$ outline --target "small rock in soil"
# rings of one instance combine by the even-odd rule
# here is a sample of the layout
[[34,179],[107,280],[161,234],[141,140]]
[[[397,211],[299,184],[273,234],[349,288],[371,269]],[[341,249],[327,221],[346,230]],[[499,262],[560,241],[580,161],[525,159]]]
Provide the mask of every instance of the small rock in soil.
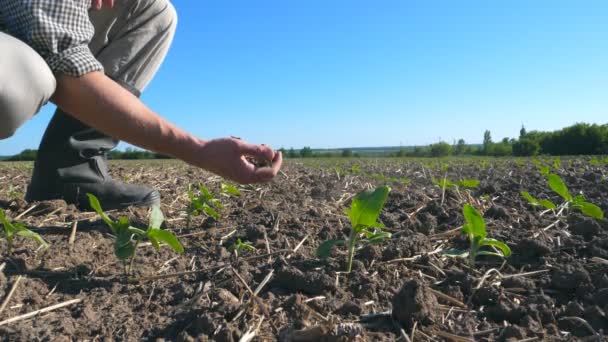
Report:
[[582,316],[584,313],[584,307],[577,301],[572,301],[570,302],[569,302],[565,309],[564,314],[567,316]]
[[519,324],[521,319],[523,318],[526,313],[525,309],[519,306],[512,304],[508,304],[503,301],[498,304],[489,306],[486,309],[486,316],[491,320],[496,322],[500,322],[507,321],[513,324]]
[[430,252],[432,249],[431,243],[427,235],[416,233],[409,236],[401,236],[397,239],[391,239],[382,256],[383,260],[389,260],[401,258],[406,258]]
[[436,297],[426,285],[421,280],[410,280],[405,283],[397,295],[393,298],[392,305],[392,315],[400,324],[408,329],[413,327],[414,321],[424,325],[429,325],[437,322],[441,315]]
[[501,206],[496,205],[492,205],[485,213],[486,217],[498,220],[509,220],[512,218],[511,217],[507,209]]
[[564,290],[575,290],[583,285],[588,285],[591,281],[589,273],[582,267],[575,267],[570,265],[566,265],[565,267],[555,270],[552,275],[552,286],[557,289]]
[[500,341],[517,341],[525,338],[526,336],[525,330],[520,327],[512,325],[505,327],[501,332],[499,338]]
[[305,273],[293,267],[283,267],[277,274],[276,281],[280,287],[291,291],[307,293],[313,295],[318,295],[335,290],[335,285],[333,279],[326,274],[317,272],[307,272]]
[[608,308],[608,288],[603,288],[599,290],[598,290],[596,294],[594,296],[594,302],[601,307]]
[[357,304],[352,301],[348,301],[342,305],[338,310],[339,314],[344,316],[348,315],[352,315],[359,316],[363,311],[361,307]]
[[578,235],[583,237],[587,240],[591,240],[595,236],[601,231],[601,226],[596,219],[588,218],[576,218],[571,220],[570,221],[570,230],[574,235]]
[[551,254],[551,248],[541,239],[536,239],[528,238],[522,240],[515,246],[514,251],[514,255],[520,258],[525,259],[535,259]]
[[514,277],[512,278],[508,278],[502,281],[502,286],[505,288],[517,288],[526,289],[530,290],[535,288],[535,285],[534,280],[528,278],[522,277]]

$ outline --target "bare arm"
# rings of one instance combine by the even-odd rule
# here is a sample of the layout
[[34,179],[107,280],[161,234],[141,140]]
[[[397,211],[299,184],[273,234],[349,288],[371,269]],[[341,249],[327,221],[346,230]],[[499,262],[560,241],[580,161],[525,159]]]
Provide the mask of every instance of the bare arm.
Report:
[[[269,181],[278,173],[282,163],[282,156],[268,147],[248,144],[240,140],[227,138],[205,141],[192,136],[185,131],[168,122],[148,108],[145,104],[101,72],[92,72],[80,77],[60,75],[57,79],[57,89],[52,99],[55,104],[80,121],[106,134],[153,151],[173,156],[194,165],[241,183],[249,183]],[[244,157],[250,156],[259,160],[272,161],[272,167],[257,168]]]

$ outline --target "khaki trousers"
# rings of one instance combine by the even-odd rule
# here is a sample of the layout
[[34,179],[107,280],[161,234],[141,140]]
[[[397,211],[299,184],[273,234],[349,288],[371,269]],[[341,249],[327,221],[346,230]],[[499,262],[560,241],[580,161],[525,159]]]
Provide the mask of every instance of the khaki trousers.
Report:
[[[92,52],[104,67],[106,74],[128,90],[137,95],[148,85],[164,59],[171,43],[177,25],[177,15],[169,0],[118,0],[114,8],[98,11],[90,10],[89,17],[95,28],[95,35],[89,46]],[[52,72],[41,57],[25,43],[5,33],[0,32],[0,139],[11,137],[20,126],[34,115],[48,102],[55,90],[56,80]]]

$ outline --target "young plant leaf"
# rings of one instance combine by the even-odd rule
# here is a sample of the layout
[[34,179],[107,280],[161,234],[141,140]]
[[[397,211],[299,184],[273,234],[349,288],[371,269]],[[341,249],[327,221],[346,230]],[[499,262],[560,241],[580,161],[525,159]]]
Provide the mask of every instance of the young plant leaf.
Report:
[[220,219],[220,215],[219,214],[216,210],[211,207],[207,205],[204,205],[202,209],[207,215],[215,219],[216,221]]
[[115,233],[113,225],[113,222],[109,217],[103,210],[97,197],[96,196],[89,193],[87,193],[87,195],[89,199],[89,204],[109,227]]
[[371,244],[376,244],[381,243],[391,238],[392,234],[391,233],[379,231],[366,236],[366,241]]
[[478,187],[480,183],[479,180],[475,179],[463,179],[465,180],[457,181],[456,183],[458,186],[466,188],[476,188]]
[[317,258],[318,257],[324,259],[328,258],[331,254],[332,249],[334,246],[341,245],[345,245],[347,241],[343,240],[339,240],[333,239],[335,240],[327,240],[320,244],[316,251]]
[[231,184],[226,183],[222,183],[221,186],[221,190],[224,194],[225,193],[236,196],[241,196],[241,194],[240,190],[233,185]]
[[550,188],[556,193],[566,200],[567,201],[571,201],[574,199],[573,198],[564,182],[563,181],[559,176],[551,172],[548,176],[548,180]]
[[553,202],[549,200],[543,199],[544,200],[540,200],[539,203],[541,205],[547,209],[552,210],[556,210],[557,208],[557,207]]
[[372,190],[363,191],[354,198],[350,209],[346,209],[345,211],[351,222],[352,227],[356,227],[360,226],[371,227],[378,226],[378,218],[383,208],[391,188],[387,186],[381,186],[372,191]]
[[149,221],[149,229],[160,229],[162,224],[164,220],[164,216],[161,210],[158,206],[154,206],[151,211]]
[[600,208],[594,204],[587,202],[583,202],[578,204],[580,207],[582,213],[587,216],[598,219],[599,220],[603,220],[604,218],[604,214],[601,208]]
[[507,257],[511,255],[511,249],[503,242],[495,239],[489,238],[485,238],[487,239],[482,240],[480,244],[480,246],[492,246],[497,248],[502,252],[502,256]]
[[158,250],[160,246],[159,242],[165,243],[172,249],[176,252],[180,254],[184,252],[184,249],[175,235],[170,232],[166,230],[158,229],[152,229],[147,232],[148,239],[149,238]]
[[22,229],[17,231],[15,235],[21,236],[22,237],[29,238],[34,240],[45,249],[49,247],[49,244],[38,234],[28,229]]
[[522,191],[521,193],[522,197],[524,197],[530,204],[534,205],[538,205],[540,204],[538,200],[532,196],[527,192],[526,191]]
[[[485,222],[483,218],[479,212],[475,208],[468,204],[465,204],[463,211],[464,216],[467,223],[465,226],[467,227],[467,233],[477,238],[484,239],[486,236]],[[465,227],[463,227],[464,232]]]

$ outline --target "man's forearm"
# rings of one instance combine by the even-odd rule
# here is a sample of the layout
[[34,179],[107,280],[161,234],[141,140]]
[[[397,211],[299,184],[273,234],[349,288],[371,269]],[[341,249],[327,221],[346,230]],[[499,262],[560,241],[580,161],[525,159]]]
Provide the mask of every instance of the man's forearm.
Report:
[[170,155],[189,162],[193,158],[192,153],[205,143],[201,140],[193,137],[183,130],[176,127],[152,111],[136,97],[100,72],[93,72],[77,78],[68,76],[58,76],[57,81],[57,89],[52,99],[56,105],[82,122],[106,134],[144,148],[160,153]]

